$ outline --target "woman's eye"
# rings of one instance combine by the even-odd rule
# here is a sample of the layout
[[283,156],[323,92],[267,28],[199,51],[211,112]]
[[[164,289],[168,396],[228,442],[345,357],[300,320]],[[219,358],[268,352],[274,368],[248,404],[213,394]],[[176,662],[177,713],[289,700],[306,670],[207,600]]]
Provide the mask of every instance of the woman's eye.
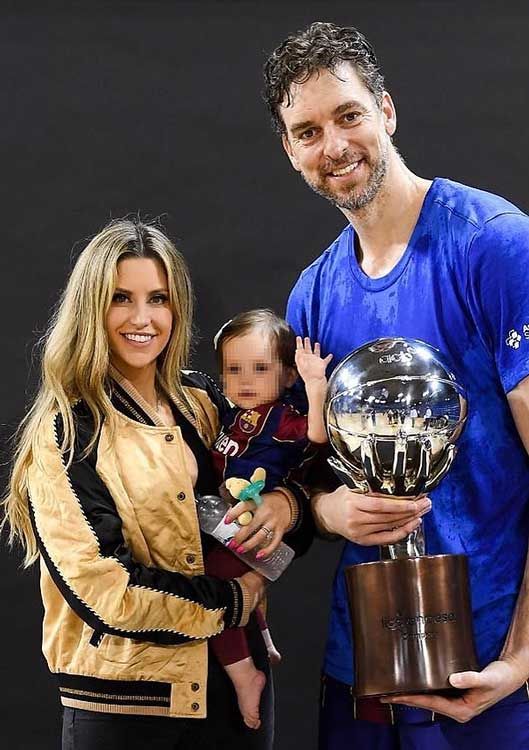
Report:
[[120,292],[116,292],[113,296],[112,301],[118,303],[122,303],[127,301],[128,299],[127,295],[124,295],[126,294]]
[[263,363],[257,363],[255,366],[255,371],[261,373],[266,372],[269,370],[269,366],[267,364]]
[[168,300],[168,299],[167,295],[163,294],[157,294],[152,297],[151,298],[151,302],[153,302],[156,304],[165,304]]
[[234,365],[231,365],[225,368],[227,373],[230,374],[237,374],[240,372],[240,368],[238,366]]

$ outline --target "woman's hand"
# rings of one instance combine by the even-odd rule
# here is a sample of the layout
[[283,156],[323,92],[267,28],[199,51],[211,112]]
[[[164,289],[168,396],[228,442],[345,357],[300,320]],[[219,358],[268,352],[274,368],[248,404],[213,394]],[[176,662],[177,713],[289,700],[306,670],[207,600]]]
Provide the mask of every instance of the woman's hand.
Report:
[[252,511],[253,517],[249,523],[241,528],[227,547],[241,553],[258,547],[257,558],[262,559],[274,552],[279,545],[285,532],[291,523],[291,510],[290,505],[283,492],[276,492],[272,491],[261,496],[263,501],[258,507],[253,501],[238,502],[229,512],[226,521],[230,522],[235,520],[244,513],[248,511]]
[[431,509],[431,501],[426,496],[416,499],[364,494],[352,491],[343,485],[331,493],[321,493],[313,497],[313,513],[320,528],[326,532],[340,535],[349,540],[361,545],[384,545],[393,544],[405,538],[420,525],[422,516]]
[[250,612],[255,609],[264,596],[266,587],[266,579],[258,573],[252,570],[251,570],[239,577],[240,582],[249,596]]

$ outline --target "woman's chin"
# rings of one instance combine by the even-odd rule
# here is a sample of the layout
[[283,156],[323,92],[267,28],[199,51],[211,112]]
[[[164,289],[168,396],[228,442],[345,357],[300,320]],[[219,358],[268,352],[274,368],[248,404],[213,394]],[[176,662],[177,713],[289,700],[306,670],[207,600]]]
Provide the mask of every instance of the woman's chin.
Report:
[[111,359],[112,364],[124,374],[128,371],[138,374],[143,371],[146,371],[156,366],[157,355],[156,357],[138,352],[138,353],[132,355],[128,354],[124,356],[122,355],[113,356]]

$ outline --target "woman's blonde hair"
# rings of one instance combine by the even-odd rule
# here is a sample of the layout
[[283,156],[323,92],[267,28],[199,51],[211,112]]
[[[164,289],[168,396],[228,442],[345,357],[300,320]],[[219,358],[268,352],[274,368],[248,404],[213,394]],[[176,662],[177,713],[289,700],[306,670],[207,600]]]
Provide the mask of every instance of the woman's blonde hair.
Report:
[[[2,526],[7,522],[10,528],[9,543],[20,541],[25,549],[25,567],[31,565],[38,557],[37,545],[30,518],[27,482],[27,472],[31,462],[39,460],[39,429],[42,423],[54,413],[60,412],[64,425],[64,437],[61,449],[72,460],[75,435],[72,406],[79,398],[84,401],[94,418],[95,431],[87,451],[92,448],[103,421],[108,420],[112,430],[112,410],[108,387],[109,349],[105,326],[106,317],[116,285],[118,262],[127,257],[153,258],[161,263],[166,273],[173,324],[170,340],[157,361],[157,376],[160,387],[188,406],[192,396],[185,396],[181,385],[181,369],[188,364],[192,328],[193,298],[190,280],[184,259],[172,243],[160,229],[153,225],[127,219],[112,221],[91,240],[78,258],[42,342],[43,348],[41,384],[35,400],[22,422],[15,436],[16,446],[8,493],[4,501],[5,513]],[[192,402],[191,409],[199,421],[198,428],[207,429],[207,421],[198,403]]]

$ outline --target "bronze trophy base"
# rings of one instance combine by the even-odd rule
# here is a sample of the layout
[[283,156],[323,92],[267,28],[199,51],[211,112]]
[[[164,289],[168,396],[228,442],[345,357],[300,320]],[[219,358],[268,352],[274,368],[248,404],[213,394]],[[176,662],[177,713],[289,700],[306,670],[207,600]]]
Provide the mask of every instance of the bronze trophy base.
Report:
[[439,555],[395,559],[355,565],[345,569],[352,617],[355,652],[355,695],[359,697],[438,691],[450,688],[448,677],[455,672],[478,669],[473,636],[469,589],[467,558],[463,555]]

